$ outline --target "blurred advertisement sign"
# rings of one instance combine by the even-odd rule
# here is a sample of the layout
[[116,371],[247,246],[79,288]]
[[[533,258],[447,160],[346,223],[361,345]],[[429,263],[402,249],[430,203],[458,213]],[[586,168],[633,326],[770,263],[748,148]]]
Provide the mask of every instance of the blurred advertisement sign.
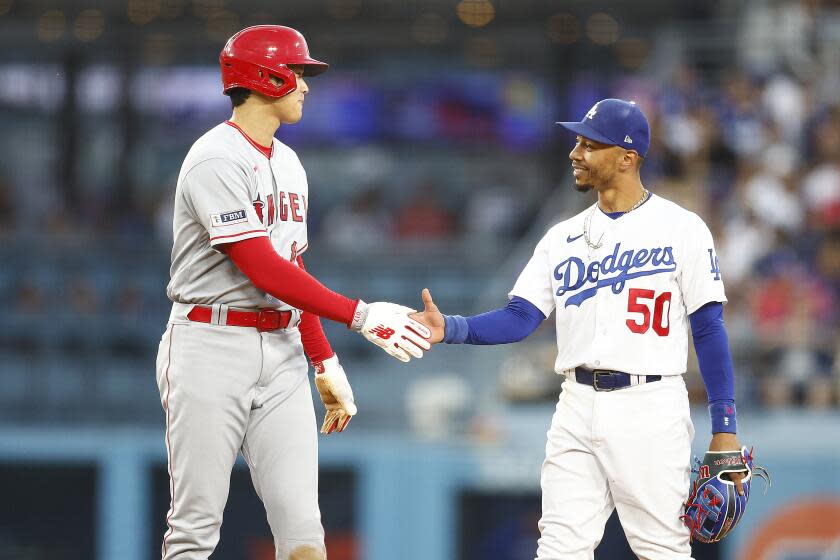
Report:
[[840,560],[840,497],[833,498],[815,497],[797,500],[777,509],[758,526],[746,542],[739,558],[745,560]]

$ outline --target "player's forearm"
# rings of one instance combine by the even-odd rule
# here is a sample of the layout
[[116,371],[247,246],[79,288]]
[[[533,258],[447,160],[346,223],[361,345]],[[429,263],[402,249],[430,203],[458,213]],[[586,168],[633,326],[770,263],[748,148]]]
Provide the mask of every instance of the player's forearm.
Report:
[[718,302],[711,302],[702,307],[689,316],[695,348],[701,373],[707,392],[713,433],[737,433],[737,423],[734,396],[734,378],[733,367],[726,329],[722,315],[722,304]]
[[451,344],[461,344],[490,345],[512,343],[522,340],[532,333],[541,323],[546,318],[538,308],[523,298],[513,297],[506,307],[490,311],[479,315],[468,317],[443,315],[446,324],[443,342]]
[[[303,348],[305,353],[309,358],[312,363],[322,363],[326,360],[332,357],[334,353],[327,339],[318,316],[308,312],[302,312],[299,328]],[[298,265],[302,270],[306,270],[301,256],[297,256],[297,261]]]
[[267,237],[257,237],[225,245],[223,249],[240,270],[246,275],[257,288],[270,294],[288,304],[305,312],[349,325],[353,319],[353,314],[358,302],[330,290],[305,271],[277,254]]
[[302,312],[299,328],[304,351],[312,363],[322,362],[335,355],[324,333],[319,317],[309,312]]

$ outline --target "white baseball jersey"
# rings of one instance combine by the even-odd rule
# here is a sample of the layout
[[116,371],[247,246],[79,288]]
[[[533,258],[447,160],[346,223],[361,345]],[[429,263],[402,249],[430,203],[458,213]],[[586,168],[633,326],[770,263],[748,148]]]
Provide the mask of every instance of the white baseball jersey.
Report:
[[277,253],[295,263],[297,256],[305,251],[308,245],[306,219],[308,203],[308,186],[305,172],[295,152],[274,138],[271,158],[267,156],[232,123],[226,122],[211,129],[194,143],[184,161],[177,182],[174,209],[171,279],[166,293],[173,302],[209,305],[219,303],[233,307],[291,309],[288,305],[256,288],[228,257],[217,250],[218,245],[267,235]]
[[[616,370],[641,375],[678,375],[686,372],[688,347],[687,316],[708,302],[725,302],[726,298],[711,233],[700,217],[661,197],[652,195],[641,207],[614,220],[595,206],[551,228],[539,243],[509,295],[522,297],[535,305],[547,316],[556,308],[556,325],[558,349],[555,371],[560,374],[577,366]],[[589,248],[585,238],[600,248]]]

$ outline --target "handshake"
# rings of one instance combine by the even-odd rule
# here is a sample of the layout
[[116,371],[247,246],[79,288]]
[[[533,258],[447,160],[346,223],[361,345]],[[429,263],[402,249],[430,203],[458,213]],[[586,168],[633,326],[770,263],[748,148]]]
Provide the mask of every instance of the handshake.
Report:
[[366,303],[360,300],[356,308],[350,328],[358,332],[368,340],[381,348],[388,354],[403,362],[409,362],[411,358],[422,358],[423,352],[431,349],[431,345],[443,339],[444,319],[434,303],[428,290],[424,289],[422,295],[425,309],[422,313],[401,305],[385,302]]
[[[443,338],[445,321],[432,299],[428,289],[423,289],[424,312],[417,312],[410,308],[393,303],[379,302],[368,304],[360,300],[355,310],[353,319],[349,326],[392,356],[404,362],[409,362],[411,358],[422,358],[424,351],[428,351],[434,343],[440,342]],[[357,411],[352,390],[346,375],[336,355],[322,362],[314,363],[316,372],[315,383],[327,412],[320,433],[327,434],[343,431]]]

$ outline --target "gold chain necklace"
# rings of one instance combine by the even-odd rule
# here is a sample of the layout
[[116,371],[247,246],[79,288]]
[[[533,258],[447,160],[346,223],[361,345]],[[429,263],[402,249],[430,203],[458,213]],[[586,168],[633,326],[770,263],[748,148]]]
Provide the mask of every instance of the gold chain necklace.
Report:
[[[590,236],[591,226],[591,222],[595,212],[598,207],[596,203],[584,221],[584,240],[591,252],[602,247],[603,243],[602,242],[605,232],[602,233],[597,242],[593,243]],[[622,213],[622,215],[629,213],[641,206],[649,197],[650,193],[647,189],[643,188],[643,195],[630,209]]]

